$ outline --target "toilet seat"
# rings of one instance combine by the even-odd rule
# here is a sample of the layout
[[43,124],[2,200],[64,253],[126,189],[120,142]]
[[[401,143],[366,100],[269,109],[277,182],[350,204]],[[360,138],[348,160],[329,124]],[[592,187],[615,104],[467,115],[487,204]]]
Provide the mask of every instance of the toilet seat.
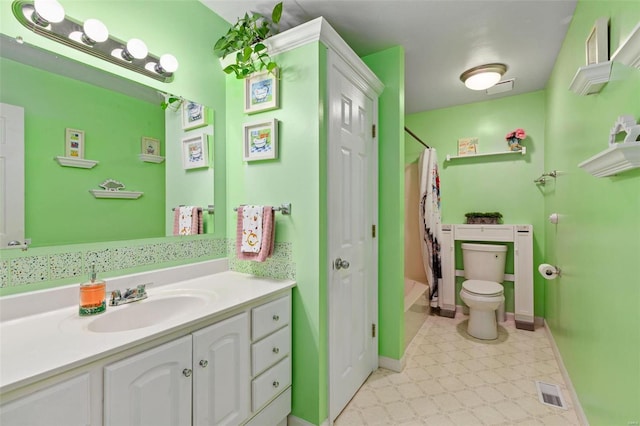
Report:
[[480,296],[485,296],[489,297],[494,296],[499,296],[503,294],[503,288],[501,284],[492,281],[476,280],[465,280],[462,285],[463,290],[470,294]]

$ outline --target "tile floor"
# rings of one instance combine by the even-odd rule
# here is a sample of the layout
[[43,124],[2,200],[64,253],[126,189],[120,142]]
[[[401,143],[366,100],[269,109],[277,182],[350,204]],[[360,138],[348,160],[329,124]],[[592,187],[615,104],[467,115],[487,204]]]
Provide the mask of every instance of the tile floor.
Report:
[[[372,374],[336,420],[335,426],[378,425],[432,425],[436,426],[511,425],[579,425],[568,390],[561,374],[549,340],[544,329],[540,328],[533,332],[516,329],[512,320],[499,324],[499,338],[494,341],[482,341],[466,335],[467,316],[461,316],[451,319],[431,315],[406,350],[406,368],[400,373],[379,369]],[[560,385],[567,410],[540,404],[534,380]]]

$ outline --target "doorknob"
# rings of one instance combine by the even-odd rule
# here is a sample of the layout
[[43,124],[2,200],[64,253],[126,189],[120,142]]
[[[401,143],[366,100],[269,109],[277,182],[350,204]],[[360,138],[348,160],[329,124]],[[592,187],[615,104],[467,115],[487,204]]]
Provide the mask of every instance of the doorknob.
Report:
[[8,246],[20,246],[22,243],[19,241],[15,240],[8,242]]
[[348,269],[350,265],[350,263],[346,260],[340,259],[342,258],[338,258],[334,261],[334,265],[335,269],[339,270],[342,269]]

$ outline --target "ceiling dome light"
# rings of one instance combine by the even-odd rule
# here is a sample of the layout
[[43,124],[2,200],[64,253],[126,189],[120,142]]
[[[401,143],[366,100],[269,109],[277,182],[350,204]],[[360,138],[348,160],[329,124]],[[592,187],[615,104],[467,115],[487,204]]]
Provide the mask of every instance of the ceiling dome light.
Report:
[[127,42],[126,47],[122,50],[121,54],[122,58],[128,61],[132,61],[134,59],[143,59],[147,57],[148,53],[148,49],[145,43],[141,39],[132,38]]
[[173,55],[169,54],[165,54],[160,57],[159,63],[155,67],[156,72],[163,74],[171,74],[177,70],[179,65],[177,59]]
[[57,23],[63,21],[65,14],[64,8],[55,0],[34,0],[34,11],[32,15],[32,19],[34,23],[40,26],[45,27],[49,26],[50,23]]
[[475,67],[465,71],[460,76],[460,80],[464,83],[466,87],[472,90],[485,90],[497,84],[505,73],[507,69],[506,65],[499,63],[493,63]]
[[91,46],[99,42],[103,42],[107,40],[109,36],[108,28],[100,21],[96,19],[89,19],[84,22],[83,27],[83,32],[82,41],[87,44]]

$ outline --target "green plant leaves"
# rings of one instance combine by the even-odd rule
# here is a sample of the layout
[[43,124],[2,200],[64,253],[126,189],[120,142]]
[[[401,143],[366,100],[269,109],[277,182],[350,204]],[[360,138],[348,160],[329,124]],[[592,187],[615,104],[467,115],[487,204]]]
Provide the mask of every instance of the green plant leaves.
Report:
[[[236,63],[225,67],[223,71],[228,74],[235,74],[237,79],[242,79],[255,72],[266,69],[271,73],[278,65],[272,61],[267,51],[267,46],[262,41],[273,35],[272,26],[264,16],[256,13],[249,14],[245,13],[244,17],[239,19],[228,31],[224,36],[217,40],[214,46],[214,53],[218,56],[223,58],[235,52]],[[282,16],[283,2],[274,5],[271,15],[271,24],[278,24]]]

